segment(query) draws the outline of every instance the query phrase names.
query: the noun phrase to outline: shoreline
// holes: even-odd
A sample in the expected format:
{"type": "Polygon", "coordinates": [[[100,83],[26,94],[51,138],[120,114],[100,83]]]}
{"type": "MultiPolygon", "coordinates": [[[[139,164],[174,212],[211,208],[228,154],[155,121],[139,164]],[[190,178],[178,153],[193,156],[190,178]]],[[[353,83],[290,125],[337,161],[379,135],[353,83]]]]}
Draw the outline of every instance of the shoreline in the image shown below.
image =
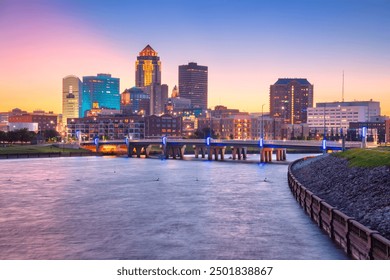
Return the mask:
{"type": "Polygon", "coordinates": [[[315,194],[325,200],[325,201],[359,222],[372,229],[378,231],[387,238],[390,239],[390,167],[383,166],[374,168],[360,167],[349,167],[348,160],[330,155],[328,154],[299,162],[292,167],[292,172],[300,183],[315,194]]]}

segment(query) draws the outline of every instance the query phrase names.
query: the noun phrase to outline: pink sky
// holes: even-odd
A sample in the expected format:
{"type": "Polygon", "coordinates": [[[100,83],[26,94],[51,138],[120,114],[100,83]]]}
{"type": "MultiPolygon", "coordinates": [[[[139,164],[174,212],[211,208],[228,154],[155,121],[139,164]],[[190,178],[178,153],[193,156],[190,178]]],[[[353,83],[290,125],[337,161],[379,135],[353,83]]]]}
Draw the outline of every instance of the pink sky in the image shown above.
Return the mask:
{"type": "MultiPolygon", "coordinates": [[[[0,35],[2,39],[0,46],[0,112],[9,111],[15,107],[30,111],[37,109],[61,113],[62,78],[72,74],[79,77],[101,73],[109,73],[121,79],[121,91],[134,85],[134,63],[139,52],[146,44],[150,44],[159,54],[162,62],[162,82],[168,84],[170,91],[177,82],[177,66],[192,61],[209,66],[209,106],[223,105],[249,112],[260,112],[263,104],[269,105],[269,86],[279,78],[292,77],[307,78],[314,86],[314,102],[341,101],[342,70],[345,70],[345,100],[367,100],[372,99],[381,102],[382,114],[390,115],[390,105],[388,81],[390,80],[390,70],[388,57],[380,57],[370,50],[342,50],[346,54],[318,51],[314,48],[297,55],[282,46],[274,47],[264,43],[247,44],[247,49],[243,49],[239,42],[232,41],[231,45],[226,45],[222,39],[220,45],[201,45],[191,49],[192,42],[184,40],[180,46],[180,40],[160,41],[152,38],[126,34],[122,40],[112,39],[108,34],[84,19],[76,18],[48,5],[16,4],[0,4],[0,35]]],[[[332,45],[325,48],[332,49],[332,45]]]]}

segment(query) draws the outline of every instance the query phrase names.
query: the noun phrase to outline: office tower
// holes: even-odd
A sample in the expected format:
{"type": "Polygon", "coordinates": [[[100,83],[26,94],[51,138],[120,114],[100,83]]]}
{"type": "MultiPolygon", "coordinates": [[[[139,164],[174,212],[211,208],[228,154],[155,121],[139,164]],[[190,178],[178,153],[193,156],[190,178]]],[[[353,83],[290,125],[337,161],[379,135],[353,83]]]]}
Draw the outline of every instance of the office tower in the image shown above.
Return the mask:
{"type": "Polygon", "coordinates": [[[80,117],[84,117],[87,111],[92,109],[95,102],[99,108],[114,109],[119,110],[120,108],[119,78],[114,78],[109,74],[97,74],[97,76],[83,76],[83,88],[82,93],[80,113],[80,117]]]}
{"type": "Polygon", "coordinates": [[[63,78],[62,103],[62,111],[63,127],[65,127],[68,118],[79,118],[80,102],[80,94],[82,90],[82,85],[81,81],[77,76],[70,75],[63,78]]]}
{"type": "Polygon", "coordinates": [[[157,52],[153,50],[153,48],[148,44],[139,54],[135,63],[135,67],[136,71],[135,75],[136,87],[146,87],[155,84],[161,84],[161,62],[157,52]]]}
{"type": "Polygon", "coordinates": [[[183,65],[179,66],[179,91],[180,97],[190,99],[193,107],[196,108],[207,109],[208,85],[208,67],[206,66],[197,65],[197,63],[192,62],[187,65],[183,65]]]}
{"type": "Polygon", "coordinates": [[[270,86],[270,115],[275,118],[282,118],[286,124],[298,124],[307,122],[307,108],[313,106],[313,85],[309,83],[307,79],[298,78],[284,78],[278,80],[275,84],[270,86]]]}

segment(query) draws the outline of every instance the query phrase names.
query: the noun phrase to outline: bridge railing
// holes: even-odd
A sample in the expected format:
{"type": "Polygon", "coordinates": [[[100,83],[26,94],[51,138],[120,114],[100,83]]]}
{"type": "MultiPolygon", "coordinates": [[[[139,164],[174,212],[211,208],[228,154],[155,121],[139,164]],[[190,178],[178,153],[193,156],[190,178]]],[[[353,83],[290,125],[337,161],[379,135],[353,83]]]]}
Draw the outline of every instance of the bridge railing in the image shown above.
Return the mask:
{"type": "MultiPolygon", "coordinates": [[[[304,140],[264,140],[263,143],[265,145],[288,147],[288,146],[303,147],[322,147],[322,141],[304,140]]],[[[237,145],[258,146],[260,141],[256,140],[237,140],[215,139],[211,139],[210,144],[214,143],[218,144],[231,145],[237,145]]],[[[167,143],[171,142],[187,144],[205,144],[207,140],[203,139],[187,139],[171,138],[167,137],[167,143]]],[[[162,143],[162,138],[154,138],[150,139],[127,140],[130,142],[137,143],[143,143],[145,142],[153,144],[157,144],[162,143]]],[[[116,140],[100,140],[98,145],[107,144],[115,144],[126,143],[126,139],[118,139],[116,140]]],[[[345,141],[345,148],[361,148],[361,142],[353,142],[345,141]]],[[[342,147],[342,141],[327,141],[327,147],[342,147]]],[[[94,141],[83,141],[79,143],[86,145],[90,144],[94,145],[94,141]]]]}

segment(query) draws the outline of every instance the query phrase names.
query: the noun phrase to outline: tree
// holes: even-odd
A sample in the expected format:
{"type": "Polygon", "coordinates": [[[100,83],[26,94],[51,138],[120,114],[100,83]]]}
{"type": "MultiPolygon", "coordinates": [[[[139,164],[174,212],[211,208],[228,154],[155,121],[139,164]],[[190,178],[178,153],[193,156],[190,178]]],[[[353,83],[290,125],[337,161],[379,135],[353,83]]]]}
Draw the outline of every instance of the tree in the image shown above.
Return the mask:
{"type": "Polygon", "coordinates": [[[0,143],[8,142],[7,141],[7,133],[3,131],[0,131],[0,143]]]}
{"type": "Polygon", "coordinates": [[[7,134],[7,142],[9,143],[13,143],[18,141],[18,135],[17,131],[9,131],[7,134]]]}
{"type": "Polygon", "coordinates": [[[60,135],[57,131],[53,129],[48,129],[50,130],[45,130],[44,133],[45,141],[48,141],[52,139],[60,136],[60,135]]]}
{"type": "Polygon", "coordinates": [[[27,128],[25,128],[16,131],[18,136],[18,141],[23,142],[21,143],[31,142],[35,136],[35,133],[30,131],[29,132],[27,128]]]}
{"type": "MultiPolygon", "coordinates": [[[[204,129],[197,129],[194,133],[194,138],[199,139],[204,139],[210,136],[210,128],[206,127],[202,128],[204,129]]],[[[215,134],[214,130],[211,130],[211,138],[217,139],[215,138],[219,137],[215,134]]]]}

